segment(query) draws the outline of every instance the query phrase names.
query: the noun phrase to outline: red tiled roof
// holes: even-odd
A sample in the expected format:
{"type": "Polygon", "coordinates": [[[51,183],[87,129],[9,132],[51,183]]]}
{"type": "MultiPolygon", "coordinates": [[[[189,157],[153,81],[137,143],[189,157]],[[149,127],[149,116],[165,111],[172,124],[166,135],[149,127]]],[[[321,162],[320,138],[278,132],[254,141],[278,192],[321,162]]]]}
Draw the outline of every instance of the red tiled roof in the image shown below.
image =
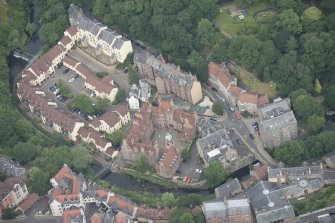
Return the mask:
{"type": "Polygon", "coordinates": [[[178,150],[172,145],[170,147],[165,149],[164,154],[165,154],[163,158],[156,164],[158,165],[162,165],[166,168],[170,168],[170,165],[175,165],[177,159],[178,161],[179,154],[178,150]]]}
{"type": "Polygon", "coordinates": [[[237,95],[235,96],[240,95],[238,94],[242,91],[241,88],[235,85],[230,85],[229,89],[228,87],[228,92],[230,92],[232,94],[237,95]]]}
{"type": "Polygon", "coordinates": [[[258,99],[258,106],[263,106],[267,104],[269,104],[269,99],[267,95],[262,95],[264,96],[259,96],[258,99]]]}
{"type": "Polygon", "coordinates": [[[81,186],[81,182],[76,175],[65,163],[63,166],[53,178],[55,179],[57,183],[60,183],[64,178],[68,179],[72,181],[72,193],[74,194],[78,194],[80,191],[81,186]]]}
{"type": "Polygon", "coordinates": [[[26,211],[39,200],[39,196],[35,193],[30,194],[24,201],[23,201],[18,205],[18,209],[19,208],[24,212],[26,211]]]}
{"type": "Polygon", "coordinates": [[[121,197],[117,195],[113,196],[110,196],[108,200],[108,204],[114,206],[116,209],[126,213],[127,214],[132,216],[135,208],[135,204],[133,204],[130,200],[126,200],[126,199],[121,197]]]}
{"type": "Polygon", "coordinates": [[[76,216],[81,216],[81,213],[79,209],[75,209],[73,210],[64,210],[63,215],[63,223],[70,223],[72,222],[72,218],[76,216]]]}
{"type": "Polygon", "coordinates": [[[65,51],[67,50],[61,45],[56,45],[54,46],[48,51],[44,54],[42,58],[43,58],[47,61],[45,62],[50,62],[54,60],[54,59],[65,51]]]}
{"type": "Polygon", "coordinates": [[[63,60],[63,63],[65,63],[73,67],[77,67],[75,66],[80,63],[80,62],[72,57],[67,55],[63,60]]]}
{"type": "Polygon", "coordinates": [[[88,127],[83,127],[85,126],[81,127],[78,131],[78,133],[81,137],[86,138],[87,138],[90,132],[89,131],[88,127]]]}
{"type": "Polygon", "coordinates": [[[72,36],[76,35],[76,34],[78,31],[76,27],[74,26],[70,26],[66,31],[72,36]]]}
{"type": "Polygon", "coordinates": [[[121,121],[119,115],[112,111],[108,111],[104,113],[100,119],[101,120],[105,121],[110,127],[114,127],[117,123],[121,121]]]}
{"type": "Polygon", "coordinates": [[[126,214],[122,212],[118,212],[116,216],[115,217],[114,223],[127,223],[128,221],[126,214]]]}
{"type": "Polygon", "coordinates": [[[243,103],[246,103],[253,104],[257,105],[257,96],[256,94],[246,93],[241,92],[239,95],[239,101],[243,103]]]}
{"type": "Polygon", "coordinates": [[[235,80],[235,78],[231,75],[230,74],[228,69],[222,66],[211,62],[208,66],[209,68],[209,75],[213,76],[219,80],[226,88],[228,88],[230,83],[231,82],[235,80]]]}
{"type": "Polygon", "coordinates": [[[114,113],[115,112],[119,114],[123,117],[128,114],[128,108],[126,104],[122,104],[124,105],[120,105],[115,109],[114,113]]]}
{"type": "Polygon", "coordinates": [[[141,218],[143,218],[153,220],[168,220],[169,218],[170,211],[168,208],[162,209],[158,209],[150,208],[146,206],[143,205],[139,207],[136,213],[136,217],[141,218]]]}
{"type": "Polygon", "coordinates": [[[172,108],[170,102],[168,101],[163,101],[159,104],[159,108],[163,110],[170,110],[172,108]]]}
{"type": "Polygon", "coordinates": [[[91,223],[102,223],[102,218],[101,214],[95,213],[91,218],[91,223]]]}
{"type": "Polygon", "coordinates": [[[99,119],[94,119],[90,124],[95,128],[100,128],[98,127],[102,124],[101,123],[99,119]]]}
{"type": "Polygon", "coordinates": [[[60,39],[60,43],[64,46],[66,46],[71,43],[71,41],[70,37],[66,36],[63,36],[61,40],[60,39]]]}

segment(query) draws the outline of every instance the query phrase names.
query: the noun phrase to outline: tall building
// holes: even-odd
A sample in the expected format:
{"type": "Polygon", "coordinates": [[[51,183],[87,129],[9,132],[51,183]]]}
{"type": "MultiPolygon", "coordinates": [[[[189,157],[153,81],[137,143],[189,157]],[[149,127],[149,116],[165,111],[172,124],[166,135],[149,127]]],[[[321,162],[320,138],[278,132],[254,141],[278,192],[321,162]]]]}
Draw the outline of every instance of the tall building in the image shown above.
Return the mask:
{"type": "Polygon", "coordinates": [[[201,85],[197,78],[190,73],[188,73],[181,71],[180,67],[173,64],[165,63],[164,59],[159,59],[153,56],[143,52],[141,53],[136,52],[134,56],[134,65],[136,69],[143,77],[148,79],[157,86],[157,90],[159,94],[174,94],[186,101],[192,104],[198,103],[202,98],[202,92],[201,85]]]}
{"type": "Polygon", "coordinates": [[[259,109],[258,113],[259,125],[261,136],[263,140],[265,147],[269,148],[273,148],[278,146],[284,142],[294,139],[298,136],[298,130],[297,121],[291,108],[290,100],[289,98],[283,99],[279,98],[274,100],[274,102],[259,109]]]}

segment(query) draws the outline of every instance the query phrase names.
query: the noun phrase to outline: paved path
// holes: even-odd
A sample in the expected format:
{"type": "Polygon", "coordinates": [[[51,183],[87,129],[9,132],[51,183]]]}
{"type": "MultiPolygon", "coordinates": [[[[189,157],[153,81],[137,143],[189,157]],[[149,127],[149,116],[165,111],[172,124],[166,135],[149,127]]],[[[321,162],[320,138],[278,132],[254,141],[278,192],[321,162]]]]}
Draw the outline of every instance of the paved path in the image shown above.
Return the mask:
{"type": "Polygon", "coordinates": [[[257,138],[256,140],[252,140],[249,136],[250,133],[252,133],[245,124],[242,120],[237,120],[232,112],[230,112],[229,107],[218,98],[221,97],[217,94],[219,93],[214,92],[205,85],[202,85],[202,89],[204,93],[205,94],[209,96],[212,100],[220,102],[224,108],[226,112],[227,116],[223,121],[223,122],[227,129],[231,129],[235,131],[239,136],[247,147],[255,156],[258,160],[270,166],[271,167],[275,167],[276,163],[268,153],[266,152],[261,144],[261,141],[257,138]]]}

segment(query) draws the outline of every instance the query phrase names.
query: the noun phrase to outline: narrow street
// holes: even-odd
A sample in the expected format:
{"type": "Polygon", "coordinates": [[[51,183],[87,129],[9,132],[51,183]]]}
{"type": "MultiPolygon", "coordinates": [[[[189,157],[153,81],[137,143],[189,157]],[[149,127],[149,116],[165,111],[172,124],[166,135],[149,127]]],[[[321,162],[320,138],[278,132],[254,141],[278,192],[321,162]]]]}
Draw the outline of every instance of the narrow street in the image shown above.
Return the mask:
{"type": "Polygon", "coordinates": [[[220,100],[219,99],[220,95],[217,94],[219,93],[214,92],[205,85],[202,85],[202,89],[204,94],[209,96],[212,100],[217,101],[221,103],[227,115],[223,122],[227,129],[231,129],[235,131],[237,135],[241,138],[243,142],[247,147],[255,156],[255,158],[271,167],[275,167],[276,166],[276,162],[264,149],[259,137],[257,136],[256,135],[254,140],[249,137],[250,132],[251,133],[255,135],[255,134],[248,129],[245,122],[241,120],[237,120],[234,116],[234,113],[230,111],[228,106],[220,100]]]}

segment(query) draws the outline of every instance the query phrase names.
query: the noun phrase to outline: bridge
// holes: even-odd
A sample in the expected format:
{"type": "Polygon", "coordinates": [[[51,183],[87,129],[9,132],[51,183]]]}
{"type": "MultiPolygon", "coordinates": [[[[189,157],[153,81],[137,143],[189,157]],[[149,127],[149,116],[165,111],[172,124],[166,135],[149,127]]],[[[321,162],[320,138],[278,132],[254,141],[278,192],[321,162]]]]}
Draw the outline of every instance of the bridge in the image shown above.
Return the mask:
{"type": "Polygon", "coordinates": [[[24,52],[20,50],[14,50],[13,56],[17,58],[18,58],[22,59],[26,61],[30,61],[34,56],[26,52],[24,52]]]}

